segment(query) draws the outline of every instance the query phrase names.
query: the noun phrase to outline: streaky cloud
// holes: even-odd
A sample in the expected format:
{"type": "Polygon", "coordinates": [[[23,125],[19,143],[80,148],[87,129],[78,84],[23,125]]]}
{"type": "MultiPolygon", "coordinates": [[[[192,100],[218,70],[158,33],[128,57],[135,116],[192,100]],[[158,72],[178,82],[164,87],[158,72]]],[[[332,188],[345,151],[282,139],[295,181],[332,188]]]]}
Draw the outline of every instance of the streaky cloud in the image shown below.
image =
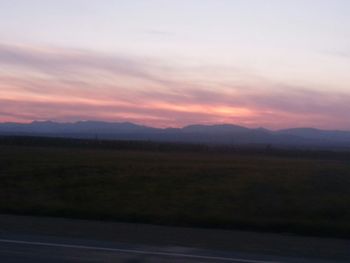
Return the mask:
{"type": "Polygon", "coordinates": [[[255,73],[243,74],[238,68],[226,69],[225,74],[229,75],[227,79],[222,79],[223,74],[216,74],[215,70],[208,76],[208,66],[204,71],[199,68],[184,68],[176,64],[171,68],[171,62],[122,55],[108,54],[74,49],[0,44],[0,105],[1,103],[0,121],[9,120],[28,121],[38,119],[42,120],[46,119],[64,121],[68,120],[97,119],[113,121],[124,120],[131,120],[156,126],[181,126],[193,123],[236,123],[251,126],[264,126],[275,128],[298,126],[309,126],[350,128],[350,122],[347,117],[350,107],[350,94],[346,93],[321,91],[288,83],[279,83],[263,78],[254,78],[255,73]],[[240,76],[235,81],[231,81],[234,75],[240,76]]]}

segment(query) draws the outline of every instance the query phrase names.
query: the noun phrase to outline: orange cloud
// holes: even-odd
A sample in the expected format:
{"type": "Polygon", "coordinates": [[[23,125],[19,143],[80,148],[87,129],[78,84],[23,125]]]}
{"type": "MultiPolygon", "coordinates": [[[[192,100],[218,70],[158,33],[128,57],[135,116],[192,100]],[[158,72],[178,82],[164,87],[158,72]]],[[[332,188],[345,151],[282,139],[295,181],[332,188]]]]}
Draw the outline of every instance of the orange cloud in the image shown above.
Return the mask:
{"type": "MultiPolygon", "coordinates": [[[[308,126],[350,128],[350,122],[347,117],[350,107],[350,94],[344,94],[319,92],[290,85],[277,85],[267,80],[259,79],[259,84],[249,78],[245,83],[240,75],[240,82],[223,81],[213,74],[209,76],[207,68],[200,79],[201,71],[193,68],[193,73],[177,68],[162,67],[162,62],[74,50],[42,48],[33,48],[21,46],[0,45],[0,121],[21,121],[44,120],[69,121],[95,119],[113,121],[131,121],[160,127],[171,126],[180,126],[196,123],[233,123],[251,126],[265,126],[271,128],[278,128],[296,126],[308,126]],[[197,76],[191,80],[191,75],[197,76]]],[[[239,70],[230,74],[242,74],[239,70]]]]}

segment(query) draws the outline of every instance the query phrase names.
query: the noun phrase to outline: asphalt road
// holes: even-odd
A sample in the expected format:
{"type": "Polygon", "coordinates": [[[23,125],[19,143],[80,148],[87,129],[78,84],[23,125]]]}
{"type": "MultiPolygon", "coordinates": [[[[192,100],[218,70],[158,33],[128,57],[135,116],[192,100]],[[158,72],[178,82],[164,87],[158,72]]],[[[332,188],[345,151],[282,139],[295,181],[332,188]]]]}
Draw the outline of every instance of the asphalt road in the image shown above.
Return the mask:
{"type": "Polygon", "coordinates": [[[282,262],[276,260],[268,259],[266,256],[236,255],[232,253],[227,253],[185,248],[175,247],[162,248],[160,247],[135,246],[123,244],[98,244],[100,243],[84,240],[77,241],[70,239],[48,240],[44,238],[30,236],[22,237],[0,239],[0,256],[1,262],[82,262],[175,262],[234,262],[257,263],[265,263],[282,262]]]}
{"type": "Polygon", "coordinates": [[[350,240],[290,236],[285,234],[274,234],[208,229],[179,228],[147,225],[104,222],[82,220],[4,215],[0,215],[0,263],[14,262],[18,263],[57,262],[123,262],[130,263],[165,262],[220,262],[263,263],[311,263],[350,262],[350,240]]]}

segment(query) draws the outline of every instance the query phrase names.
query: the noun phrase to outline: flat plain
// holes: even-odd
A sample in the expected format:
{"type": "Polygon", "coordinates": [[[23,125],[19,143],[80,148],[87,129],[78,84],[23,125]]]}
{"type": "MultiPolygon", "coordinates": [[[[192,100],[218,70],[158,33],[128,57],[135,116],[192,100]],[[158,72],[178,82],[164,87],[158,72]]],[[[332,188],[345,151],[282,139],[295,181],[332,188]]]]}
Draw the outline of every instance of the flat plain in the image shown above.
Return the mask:
{"type": "Polygon", "coordinates": [[[41,215],[156,224],[241,229],[350,237],[350,162],[348,158],[300,156],[294,153],[280,156],[266,153],[251,154],[235,152],[177,151],[169,151],[81,148],[77,147],[0,145],[0,213],[41,215]]]}

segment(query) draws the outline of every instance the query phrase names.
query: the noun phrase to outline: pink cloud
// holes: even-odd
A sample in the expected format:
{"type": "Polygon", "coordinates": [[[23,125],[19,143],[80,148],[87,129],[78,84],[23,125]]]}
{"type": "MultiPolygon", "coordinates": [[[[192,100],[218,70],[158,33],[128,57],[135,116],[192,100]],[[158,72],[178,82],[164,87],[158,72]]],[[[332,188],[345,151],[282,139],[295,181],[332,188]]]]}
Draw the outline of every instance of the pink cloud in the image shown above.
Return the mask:
{"type": "MultiPolygon", "coordinates": [[[[263,126],[274,128],[297,126],[312,126],[332,128],[350,128],[350,121],[347,121],[347,114],[350,110],[350,95],[319,91],[287,85],[277,85],[270,81],[261,79],[260,84],[252,85],[250,80],[232,83],[220,80],[215,74],[208,76],[203,74],[203,79],[197,79],[201,74],[200,69],[192,69],[196,79],[191,79],[189,73],[180,68],[164,67],[161,61],[153,61],[142,58],[109,55],[77,50],[0,45],[0,121],[18,121],[47,120],[68,121],[94,119],[113,121],[131,121],[156,126],[181,126],[194,123],[235,123],[250,126],[263,126]]],[[[231,74],[242,74],[239,70],[231,74]]]]}

